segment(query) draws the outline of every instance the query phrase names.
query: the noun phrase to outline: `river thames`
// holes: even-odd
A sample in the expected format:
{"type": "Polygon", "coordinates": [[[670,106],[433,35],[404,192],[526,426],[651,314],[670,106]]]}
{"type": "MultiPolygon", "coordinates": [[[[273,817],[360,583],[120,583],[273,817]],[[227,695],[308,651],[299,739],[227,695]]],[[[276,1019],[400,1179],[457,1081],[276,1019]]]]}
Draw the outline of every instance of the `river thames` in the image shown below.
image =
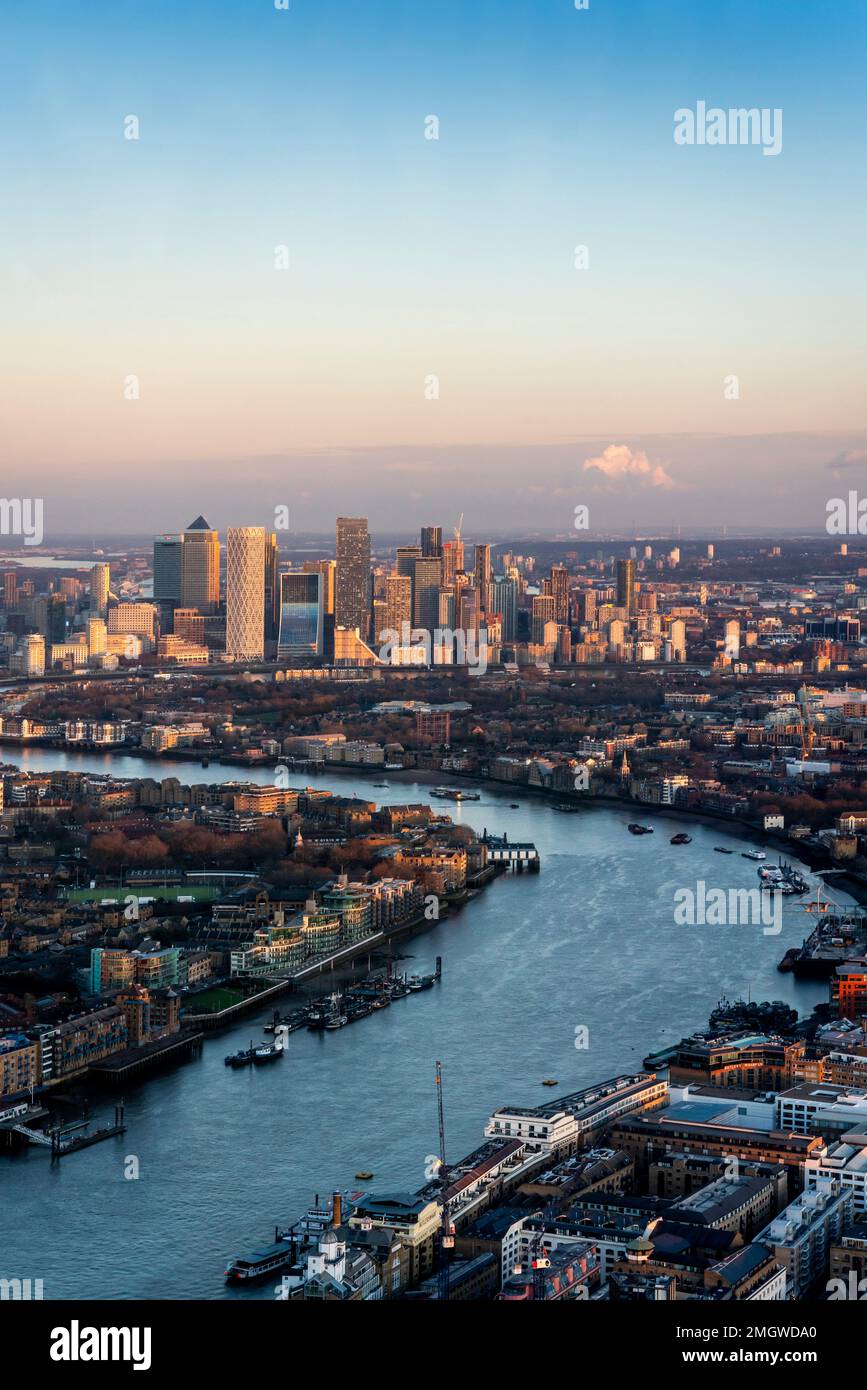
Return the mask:
{"type": "MultiPolygon", "coordinates": [[[[357,1189],[356,1170],[373,1171],[372,1191],[415,1190],[424,1183],[438,1145],[434,1061],[443,1061],[447,1160],[454,1161],[480,1144],[489,1112],[502,1103],[537,1104],[556,1095],[540,1082],[557,1077],[561,1094],[641,1066],[644,1055],[704,1025],[719,997],[781,998],[805,1014],[828,993],[825,985],[776,972],[777,962],[813,925],[800,900],[786,899],[778,936],[755,926],[682,926],[675,923],[674,894],[680,888],[755,888],[757,866],[738,852],[754,846],[726,826],[692,823],[642,808],[656,834],[633,838],[625,828],[637,811],[606,806],[568,815],[515,790],[484,787],[481,801],[446,807],[456,821],[536,843],[543,864],[540,875],[503,876],[455,916],[398,945],[410,973],[432,970],[436,955],[443,957],[442,983],[333,1034],[294,1033],[278,1066],[231,1071],[223,1057],[260,1035],[270,1009],[206,1040],[201,1056],[126,1091],[127,1133],[56,1162],[40,1147],[0,1158],[0,1276],[42,1278],[46,1299],[273,1297],[272,1280],[252,1291],[228,1291],[222,1280],[227,1259],[272,1240],[274,1226],[300,1217],[317,1193],[357,1189]],[[670,846],[670,835],[686,828],[693,838],[688,846],[670,846]],[[138,1159],[138,1179],[125,1178],[125,1159],[138,1159]],[[587,1029],[587,1048],[576,1048],[576,1029],[587,1029]],[[714,853],[716,844],[734,849],[732,856],[714,853]]],[[[135,758],[6,749],[3,759],[33,770],[64,767],[135,777],[177,775],[181,781],[273,781],[273,770],[162,759],[158,765],[135,758]]],[[[382,803],[430,800],[430,786],[378,773],[299,774],[293,785],[313,784],[382,803]]],[[[93,1118],[109,1117],[115,1097],[100,1094],[93,1118]]]]}

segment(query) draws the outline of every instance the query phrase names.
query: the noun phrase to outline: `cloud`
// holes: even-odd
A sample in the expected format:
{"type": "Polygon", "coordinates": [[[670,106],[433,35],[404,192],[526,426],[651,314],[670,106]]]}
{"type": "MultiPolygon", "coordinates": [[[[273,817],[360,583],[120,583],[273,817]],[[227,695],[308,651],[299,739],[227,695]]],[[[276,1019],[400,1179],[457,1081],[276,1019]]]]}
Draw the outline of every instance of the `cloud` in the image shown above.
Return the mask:
{"type": "Polygon", "coordinates": [[[829,462],[824,466],[837,477],[844,471],[860,468],[867,468],[867,450],[861,449],[840,452],[829,462]]]}
{"type": "Polygon", "coordinates": [[[660,464],[652,464],[644,450],[633,452],[628,446],[611,444],[604,449],[601,455],[585,459],[583,467],[585,472],[596,470],[600,472],[608,479],[615,482],[625,479],[638,479],[640,485],[656,488],[674,488],[674,481],[660,464]]]}

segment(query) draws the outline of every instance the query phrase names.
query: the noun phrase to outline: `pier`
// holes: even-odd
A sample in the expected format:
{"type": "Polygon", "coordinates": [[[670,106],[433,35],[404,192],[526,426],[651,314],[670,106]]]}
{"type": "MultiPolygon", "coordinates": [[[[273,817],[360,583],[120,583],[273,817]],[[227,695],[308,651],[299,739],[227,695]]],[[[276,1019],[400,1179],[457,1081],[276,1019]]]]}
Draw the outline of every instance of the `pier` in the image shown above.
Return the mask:
{"type": "Polygon", "coordinates": [[[498,836],[490,834],[485,830],[481,838],[487,849],[489,862],[495,865],[500,865],[516,873],[531,872],[540,872],[540,857],[535,844],[528,842],[510,842],[507,835],[498,836]]]}

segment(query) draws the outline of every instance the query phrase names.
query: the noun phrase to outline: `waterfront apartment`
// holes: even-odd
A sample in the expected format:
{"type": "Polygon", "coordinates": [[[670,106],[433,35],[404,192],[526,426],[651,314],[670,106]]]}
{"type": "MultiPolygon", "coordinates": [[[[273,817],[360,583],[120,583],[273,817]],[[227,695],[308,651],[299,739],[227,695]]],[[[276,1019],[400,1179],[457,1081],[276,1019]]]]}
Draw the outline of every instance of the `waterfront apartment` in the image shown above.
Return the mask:
{"type": "Polygon", "coordinates": [[[639,1111],[654,1110],[668,1102],[668,1083],[652,1073],[623,1074],[601,1084],[562,1097],[537,1107],[504,1106],[494,1112],[484,1128],[486,1137],[524,1140],[530,1148],[542,1153],[565,1154],[592,1143],[605,1127],[620,1117],[639,1111]]]}
{"type": "Polygon", "coordinates": [[[787,1297],[797,1299],[806,1297],[817,1280],[825,1275],[828,1268],[831,1246],[839,1241],[851,1221],[853,1204],[852,1193],[844,1189],[840,1180],[825,1178],[809,1191],[801,1194],[761,1233],[759,1239],[771,1249],[777,1262],[786,1272],[787,1297]]]}

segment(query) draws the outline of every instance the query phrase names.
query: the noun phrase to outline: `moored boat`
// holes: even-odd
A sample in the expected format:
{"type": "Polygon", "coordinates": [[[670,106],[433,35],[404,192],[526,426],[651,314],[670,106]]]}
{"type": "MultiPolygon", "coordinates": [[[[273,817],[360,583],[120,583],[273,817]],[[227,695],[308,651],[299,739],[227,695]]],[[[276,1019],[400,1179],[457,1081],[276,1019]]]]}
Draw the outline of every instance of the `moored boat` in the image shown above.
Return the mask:
{"type": "Polygon", "coordinates": [[[254,1282],[282,1269],[293,1261],[293,1246],[287,1242],[277,1242],[244,1258],[235,1257],[230,1260],[225,1272],[227,1282],[254,1282]]]}

